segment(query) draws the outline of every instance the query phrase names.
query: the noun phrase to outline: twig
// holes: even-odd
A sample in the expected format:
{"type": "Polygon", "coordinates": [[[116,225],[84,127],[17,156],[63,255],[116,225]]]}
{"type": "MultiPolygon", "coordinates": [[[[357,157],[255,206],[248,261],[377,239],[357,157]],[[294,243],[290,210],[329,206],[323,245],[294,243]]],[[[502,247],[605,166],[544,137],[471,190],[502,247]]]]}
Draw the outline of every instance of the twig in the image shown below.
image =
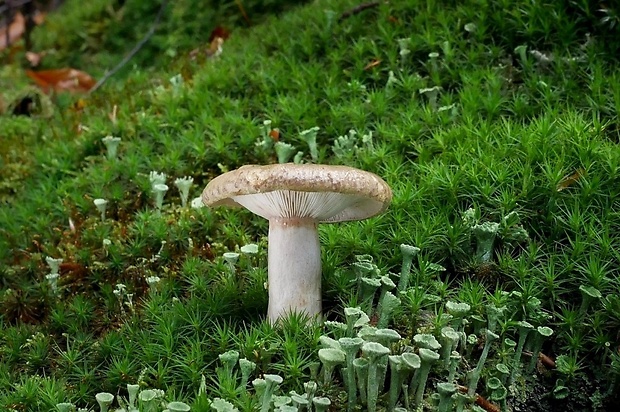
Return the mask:
{"type": "MultiPolygon", "coordinates": [[[[500,408],[480,395],[475,393],[475,403],[483,409],[488,412],[501,412],[500,408]]],[[[466,386],[458,385],[458,388],[461,393],[467,393],[468,389],[466,386]]]]}
{"type": "Polygon", "coordinates": [[[163,12],[166,7],[168,0],[162,0],[160,8],[154,22],[151,27],[147,33],[140,41],[113,69],[109,71],[89,90],[89,94],[91,94],[101,87],[105,81],[106,81],[120,70],[130,60],[131,60],[153,35],[155,32],[163,14],[163,12]]]}
{"type": "Polygon", "coordinates": [[[31,38],[31,33],[33,29],[36,25],[34,19],[34,15],[36,12],[36,8],[34,2],[29,2],[24,4],[22,13],[25,18],[24,41],[26,51],[30,51],[32,49],[31,38]]]}
{"type": "Polygon", "coordinates": [[[352,9],[345,12],[339,17],[337,21],[340,22],[352,16],[360,13],[365,10],[376,7],[380,5],[380,2],[376,1],[374,2],[364,3],[352,9]]]}
{"type": "Polygon", "coordinates": [[[548,368],[552,369],[556,369],[556,364],[553,358],[540,352],[539,353],[539,359],[542,364],[548,368]]]}
{"type": "Polygon", "coordinates": [[[251,26],[251,22],[245,10],[241,1],[242,0],[235,0],[235,2],[243,16],[248,26],[251,26]]]}

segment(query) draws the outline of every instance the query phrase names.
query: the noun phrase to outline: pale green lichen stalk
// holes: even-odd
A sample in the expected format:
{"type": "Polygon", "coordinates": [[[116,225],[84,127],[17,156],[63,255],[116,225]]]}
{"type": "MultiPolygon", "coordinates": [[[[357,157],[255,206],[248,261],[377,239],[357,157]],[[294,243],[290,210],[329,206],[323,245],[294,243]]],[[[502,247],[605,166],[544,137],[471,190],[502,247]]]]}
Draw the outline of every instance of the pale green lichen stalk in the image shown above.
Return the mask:
{"type": "Polygon", "coordinates": [[[53,274],[59,274],[60,266],[61,263],[62,265],[63,260],[62,258],[58,258],[58,259],[47,256],[45,260],[48,265],[50,269],[50,273],[53,274]]]}
{"type": "Polygon", "coordinates": [[[264,380],[266,384],[262,397],[261,404],[261,412],[269,412],[272,398],[277,387],[283,382],[283,378],[278,375],[268,374],[264,374],[264,380]]]}
{"type": "Polygon", "coordinates": [[[596,288],[592,286],[588,285],[580,285],[579,287],[582,297],[582,302],[578,313],[583,317],[590,305],[594,300],[598,300],[602,298],[602,293],[596,288]]]}
{"type": "Polygon", "coordinates": [[[369,363],[366,358],[356,358],[353,363],[353,366],[355,370],[358,387],[360,398],[362,404],[367,404],[367,394],[368,372],[368,367],[369,363]]]}
{"type": "Polygon", "coordinates": [[[382,304],[384,297],[386,293],[392,290],[396,287],[396,285],[391,279],[388,275],[384,275],[379,278],[379,279],[381,283],[381,288],[379,297],[376,311],[377,313],[381,313],[382,304]]]}
{"type": "Polygon", "coordinates": [[[153,187],[154,201],[156,209],[161,210],[162,206],[163,208],[163,203],[164,197],[169,188],[168,187],[167,185],[163,184],[155,184],[153,187]]]}
{"type": "Polygon", "coordinates": [[[424,394],[428,378],[432,364],[437,361],[440,357],[440,355],[432,350],[424,348],[420,348],[418,353],[421,361],[421,365],[419,370],[418,381],[418,385],[415,394],[415,401],[416,407],[420,407],[422,404],[424,394]]]}
{"type": "Polygon", "coordinates": [[[278,163],[281,164],[288,163],[293,155],[296,153],[296,148],[290,144],[283,142],[277,141],[274,146],[278,160],[278,163]]]}
{"type": "Polygon", "coordinates": [[[73,412],[76,410],[76,406],[72,403],[68,403],[65,402],[61,403],[56,404],[56,408],[58,412],[73,412]]]}
{"type": "Polygon", "coordinates": [[[331,403],[331,402],[328,398],[324,397],[315,397],[317,398],[313,398],[312,402],[315,408],[316,412],[327,412],[331,403]]]}
{"type": "Polygon", "coordinates": [[[318,125],[307,130],[305,130],[300,133],[300,137],[308,144],[311,157],[314,162],[318,162],[318,156],[319,156],[317,143],[316,140],[319,129],[318,125]]]}
{"type": "Polygon", "coordinates": [[[210,408],[216,412],[238,412],[238,408],[234,407],[235,406],[231,403],[227,401],[220,398],[215,398],[211,401],[210,408]]]}
{"type": "Polygon", "coordinates": [[[409,392],[410,386],[405,383],[411,374],[412,380],[411,388],[413,385],[413,377],[419,369],[421,365],[421,360],[419,356],[414,353],[406,352],[401,355],[402,361],[400,365],[401,374],[399,377],[399,381],[401,384],[401,388],[404,398],[405,408],[409,410],[409,392]]]}
{"type": "Polygon", "coordinates": [[[318,354],[319,358],[323,365],[323,384],[330,384],[332,379],[333,372],[337,366],[345,363],[346,357],[345,352],[339,349],[333,348],[324,348],[319,350],[318,354]]]}
{"type": "Polygon", "coordinates": [[[155,172],[157,171],[151,171],[149,174],[149,180],[151,184],[152,189],[155,185],[160,184],[165,184],[167,176],[165,173],[155,172]]]}
{"type": "Polygon", "coordinates": [[[354,338],[345,337],[338,340],[345,354],[346,360],[346,364],[345,385],[348,395],[347,411],[352,411],[355,407],[357,403],[357,387],[355,377],[354,361],[365,340],[358,337],[354,338]]]}
{"type": "Polygon", "coordinates": [[[158,397],[156,391],[151,389],[147,389],[140,392],[138,396],[139,401],[143,411],[146,412],[153,412],[156,407],[156,402],[158,397]]]}
{"type": "Polygon", "coordinates": [[[475,395],[478,382],[479,381],[483,366],[487,358],[491,345],[495,340],[499,338],[499,335],[496,334],[487,329],[486,332],[486,339],[485,344],[483,350],[476,367],[474,370],[470,372],[469,381],[468,395],[471,396],[475,395]]]}
{"type": "Polygon", "coordinates": [[[405,244],[401,244],[400,249],[403,256],[402,263],[401,272],[399,281],[398,286],[398,291],[403,291],[408,288],[409,284],[409,280],[413,259],[420,251],[420,248],[413,246],[405,244]]]}
{"type": "Polygon", "coordinates": [[[58,293],[58,280],[59,276],[60,264],[62,264],[63,260],[62,258],[56,259],[48,256],[45,260],[48,265],[50,269],[50,273],[45,276],[46,279],[53,293],[58,293]]]}
{"type": "Polygon", "coordinates": [[[106,147],[106,156],[108,160],[112,160],[116,159],[118,147],[122,139],[118,137],[108,136],[101,139],[106,147]]]}
{"type": "Polygon", "coordinates": [[[476,256],[481,263],[485,263],[490,261],[493,255],[493,250],[495,241],[499,228],[499,224],[495,222],[484,222],[484,223],[473,226],[472,231],[476,239],[476,256]]]}
{"type": "Polygon", "coordinates": [[[438,412],[451,412],[453,407],[453,401],[452,396],[457,392],[458,386],[450,382],[443,382],[437,384],[437,390],[439,394],[440,398],[438,408],[438,412]]]}
{"type": "Polygon", "coordinates": [[[357,147],[357,132],[352,129],[348,131],[348,135],[340,136],[334,141],[334,145],[332,150],[336,157],[343,158],[352,154],[356,151],[357,147]]]}
{"type": "Polygon", "coordinates": [[[402,367],[403,361],[401,355],[389,355],[388,360],[390,372],[390,385],[388,395],[388,404],[387,411],[393,411],[396,405],[401,387],[401,378],[403,366],[402,367]]]}
{"type": "Polygon", "coordinates": [[[95,397],[100,409],[100,412],[107,412],[109,408],[114,400],[114,395],[110,393],[104,392],[97,393],[95,397]]]}
{"type": "Polygon", "coordinates": [[[377,407],[377,402],[379,389],[378,372],[377,368],[380,360],[388,355],[390,351],[387,347],[375,342],[365,342],[362,347],[362,351],[364,355],[368,360],[368,371],[367,394],[367,410],[370,412],[375,412],[377,407]]]}
{"type": "Polygon", "coordinates": [[[233,379],[233,371],[236,364],[239,358],[239,352],[235,350],[231,350],[217,356],[222,364],[224,372],[226,377],[229,381],[233,379]]]}
{"type": "Polygon", "coordinates": [[[438,104],[437,104],[439,96],[439,92],[443,89],[439,86],[433,86],[435,87],[419,89],[420,94],[425,96],[432,110],[436,110],[438,104]]]}
{"type": "Polygon", "coordinates": [[[303,395],[298,394],[294,391],[291,391],[289,394],[291,398],[292,405],[296,408],[298,408],[295,410],[303,410],[307,408],[310,403],[307,398],[307,394],[303,394],[303,395]]]}
{"type": "Polygon", "coordinates": [[[258,253],[258,249],[259,249],[257,244],[250,243],[243,246],[240,249],[241,252],[247,254],[254,254],[258,253]]]}
{"type": "Polygon", "coordinates": [[[137,384],[127,384],[128,396],[128,412],[135,411],[137,411],[136,402],[140,386],[137,384]]]}
{"type": "Polygon", "coordinates": [[[169,412],[189,412],[191,408],[190,407],[190,406],[183,402],[179,402],[175,401],[167,404],[167,408],[169,412]]]}
{"type": "Polygon", "coordinates": [[[306,392],[306,399],[310,402],[312,402],[314,398],[314,394],[315,394],[318,388],[318,386],[316,382],[312,381],[308,381],[303,384],[304,388],[306,392]]]}
{"type": "Polygon", "coordinates": [[[366,325],[371,321],[367,314],[359,308],[353,307],[349,307],[344,309],[345,317],[347,326],[346,337],[354,337],[354,328],[362,327],[366,325]]]}
{"type": "Polygon", "coordinates": [[[249,377],[256,368],[257,364],[244,358],[243,358],[238,361],[241,372],[241,382],[240,386],[245,389],[249,381],[249,377]]]}
{"type": "Polygon", "coordinates": [[[100,198],[96,198],[93,202],[97,209],[100,213],[101,219],[103,221],[105,221],[105,217],[106,209],[108,202],[107,200],[100,198]]]}
{"type": "Polygon", "coordinates": [[[458,333],[451,327],[443,327],[441,330],[442,347],[441,351],[441,355],[443,362],[444,368],[448,370],[450,363],[451,352],[455,349],[460,337],[458,333]]]}
{"type": "Polygon", "coordinates": [[[182,205],[183,208],[185,208],[187,204],[189,198],[189,194],[191,187],[193,184],[193,177],[184,177],[182,178],[177,178],[174,183],[180,193],[182,205]]]}
{"type": "Polygon", "coordinates": [[[225,252],[223,255],[224,260],[232,273],[235,273],[235,266],[240,256],[240,254],[235,252],[225,252]]]}
{"type": "Polygon", "coordinates": [[[390,321],[395,310],[401,306],[401,300],[390,292],[387,292],[384,296],[382,301],[381,308],[379,315],[379,320],[377,324],[377,328],[383,328],[387,327],[390,321]]]}
{"type": "Polygon", "coordinates": [[[535,330],[539,333],[536,333],[533,340],[532,351],[532,356],[528,370],[529,373],[533,372],[539,357],[539,354],[542,348],[544,341],[544,339],[549,337],[553,334],[553,330],[551,328],[544,326],[540,326],[535,330]]]}
{"type": "Polygon", "coordinates": [[[256,143],[256,146],[260,147],[264,150],[271,150],[274,145],[274,140],[270,134],[272,130],[271,126],[273,122],[270,120],[264,120],[260,126],[260,130],[262,138],[262,141],[256,143]]]}
{"type": "Polygon", "coordinates": [[[413,338],[414,343],[421,348],[429,349],[434,351],[438,351],[442,346],[433,335],[429,334],[416,334],[413,338]]]}
{"type": "Polygon", "coordinates": [[[519,369],[522,352],[528,335],[531,330],[534,329],[533,325],[525,321],[519,321],[517,324],[519,335],[518,342],[515,351],[514,357],[512,363],[512,370],[508,381],[509,387],[515,381],[516,374],[519,369]]]}

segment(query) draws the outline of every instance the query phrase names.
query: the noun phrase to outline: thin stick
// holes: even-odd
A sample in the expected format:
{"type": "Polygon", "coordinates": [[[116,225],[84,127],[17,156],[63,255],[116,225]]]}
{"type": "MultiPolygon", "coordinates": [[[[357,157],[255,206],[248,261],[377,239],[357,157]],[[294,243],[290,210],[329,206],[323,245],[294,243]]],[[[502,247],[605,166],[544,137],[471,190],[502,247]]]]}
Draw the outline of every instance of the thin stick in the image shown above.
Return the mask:
{"type": "Polygon", "coordinates": [[[5,43],[8,47],[10,43],[10,27],[12,22],[11,9],[8,3],[6,5],[6,9],[1,12],[6,13],[5,18],[6,22],[6,26],[4,27],[5,31],[5,43]]]}
{"type": "MultiPolygon", "coordinates": [[[[475,396],[475,403],[486,411],[489,412],[501,412],[500,408],[496,405],[487,400],[483,397],[480,395],[476,393],[475,396]]],[[[464,386],[458,384],[458,388],[461,393],[466,393],[468,392],[468,388],[464,386]]]]}
{"type": "Polygon", "coordinates": [[[251,22],[245,10],[241,1],[242,0],[235,0],[235,2],[237,5],[245,20],[249,27],[250,25],[251,27],[251,22]]]}
{"type": "Polygon", "coordinates": [[[106,81],[115,74],[125,65],[129,62],[154,34],[161,19],[163,12],[166,7],[168,0],[162,0],[161,6],[159,10],[155,20],[151,27],[147,33],[140,41],[113,69],[109,71],[89,90],[89,94],[91,94],[101,87],[105,81],[106,81]]]}
{"type": "Polygon", "coordinates": [[[380,5],[380,2],[376,1],[375,2],[371,2],[362,4],[350,10],[345,12],[338,18],[338,22],[340,22],[352,16],[360,13],[365,10],[376,7],[380,5]]]}

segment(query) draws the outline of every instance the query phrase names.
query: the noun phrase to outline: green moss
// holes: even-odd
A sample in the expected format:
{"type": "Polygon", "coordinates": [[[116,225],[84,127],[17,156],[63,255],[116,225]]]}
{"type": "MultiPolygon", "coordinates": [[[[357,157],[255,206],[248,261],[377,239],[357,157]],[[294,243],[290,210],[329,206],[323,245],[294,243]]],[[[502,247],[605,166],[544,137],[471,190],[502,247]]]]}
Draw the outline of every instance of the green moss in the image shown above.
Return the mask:
{"type": "MultiPolygon", "coordinates": [[[[580,359],[579,374],[593,386],[603,387],[613,374],[595,374],[592,365],[606,373],[611,366],[611,343],[618,332],[617,269],[620,226],[616,199],[620,198],[617,106],[620,101],[620,73],[609,35],[617,29],[595,23],[601,18],[582,3],[505,1],[462,2],[440,6],[415,2],[384,3],[337,22],[333,17],[360,4],[349,1],[320,1],[293,9],[283,3],[241,2],[255,24],[247,29],[235,2],[214,2],[197,8],[195,1],[170,2],[156,36],[122,72],[76,108],[77,96],[50,96],[51,113],[22,118],[5,111],[0,117],[0,345],[0,409],[48,410],[58,403],[92,404],[95,392],[116,392],[130,382],[160,388],[192,402],[204,375],[213,376],[218,355],[234,349],[256,366],[256,375],[282,374],[282,392],[301,391],[317,359],[320,329],[296,318],[277,329],[262,321],[267,306],[265,238],[268,222],[245,211],[183,208],[174,180],[186,176],[194,179],[188,199],[197,198],[210,178],[248,163],[277,163],[276,149],[259,143],[269,136],[264,122],[279,130],[279,141],[297,148],[299,161],[350,165],[377,173],[393,187],[394,201],[385,214],[366,221],[321,226],[324,303],[328,320],[344,322],[348,314],[350,338],[357,332],[355,309],[359,304],[355,270],[349,267],[357,255],[367,255],[361,265],[384,273],[399,272],[403,261],[397,245],[416,245],[421,251],[410,267],[412,282],[402,282],[401,306],[391,314],[391,325],[404,338],[390,349],[405,351],[416,333],[438,336],[448,324],[470,336],[486,306],[507,307],[494,332],[519,341],[518,322],[555,329],[543,350],[580,359]],[[469,225],[461,217],[470,208],[473,222],[502,222],[503,228],[493,245],[493,260],[477,263],[469,225]],[[213,26],[235,27],[218,60],[192,61],[186,52],[204,45],[213,26]],[[169,190],[160,211],[153,210],[149,172],[165,173],[169,190]],[[240,256],[234,274],[218,256],[250,243],[261,245],[255,257],[240,256]],[[45,284],[45,255],[63,259],[56,297],[45,284]],[[602,298],[581,312],[583,284],[597,289],[602,298]],[[115,161],[107,158],[103,137],[110,135],[122,138],[115,161]],[[134,311],[113,293],[120,282],[133,297],[134,311]],[[315,152],[299,133],[317,126],[315,152]],[[440,85],[435,108],[419,91],[440,85]],[[97,197],[108,200],[105,222],[92,202],[97,197]],[[445,306],[450,301],[468,305],[471,317],[445,306]],[[398,39],[403,39],[410,53],[401,58],[398,39]],[[148,288],[147,277],[160,277],[157,288],[148,288]],[[45,337],[22,350],[32,335],[45,337]],[[532,50],[554,57],[548,63],[532,50]]],[[[153,1],[114,3],[96,1],[80,7],[71,1],[34,34],[38,50],[55,49],[45,67],[75,66],[99,77],[146,33],[160,4],[153,1]]],[[[30,84],[16,64],[5,64],[0,74],[3,104],[30,84]]],[[[243,411],[258,406],[254,395],[243,397],[237,388],[206,385],[206,397],[226,399],[243,411]]],[[[489,366],[502,362],[520,369],[519,355],[496,344],[487,350],[489,366]]],[[[465,345],[459,365],[475,365],[483,341],[465,345]]],[[[575,383],[564,384],[586,400],[593,396],[575,383]]],[[[538,384],[551,393],[556,381],[541,375],[538,384]]],[[[509,371],[517,384],[528,383],[521,370],[509,371]]],[[[430,381],[445,381],[442,368],[433,368],[430,381]]],[[[465,384],[462,370],[453,371],[454,383],[465,384]]],[[[337,396],[331,396],[332,408],[347,408],[337,396]]],[[[479,372],[485,380],[489,369],[481,365],[479,372]]]]}

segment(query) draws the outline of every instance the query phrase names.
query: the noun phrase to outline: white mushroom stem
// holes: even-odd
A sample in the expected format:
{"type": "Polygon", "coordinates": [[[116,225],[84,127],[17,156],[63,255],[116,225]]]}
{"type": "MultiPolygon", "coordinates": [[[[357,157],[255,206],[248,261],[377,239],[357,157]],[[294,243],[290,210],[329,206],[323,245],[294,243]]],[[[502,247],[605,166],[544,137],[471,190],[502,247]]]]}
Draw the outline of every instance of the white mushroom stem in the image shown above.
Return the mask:
{"type": "Polygon", "coordinates": [[[268,250],[268,285],[269,295],[268,318],[274,324],[278,319],[292,312],[303,312],[312,317],[321,314],[321,264],[320,245],[316,220],[312,219],[292,218],[275,218],[270,220],[269,227],[268,250]]]}

